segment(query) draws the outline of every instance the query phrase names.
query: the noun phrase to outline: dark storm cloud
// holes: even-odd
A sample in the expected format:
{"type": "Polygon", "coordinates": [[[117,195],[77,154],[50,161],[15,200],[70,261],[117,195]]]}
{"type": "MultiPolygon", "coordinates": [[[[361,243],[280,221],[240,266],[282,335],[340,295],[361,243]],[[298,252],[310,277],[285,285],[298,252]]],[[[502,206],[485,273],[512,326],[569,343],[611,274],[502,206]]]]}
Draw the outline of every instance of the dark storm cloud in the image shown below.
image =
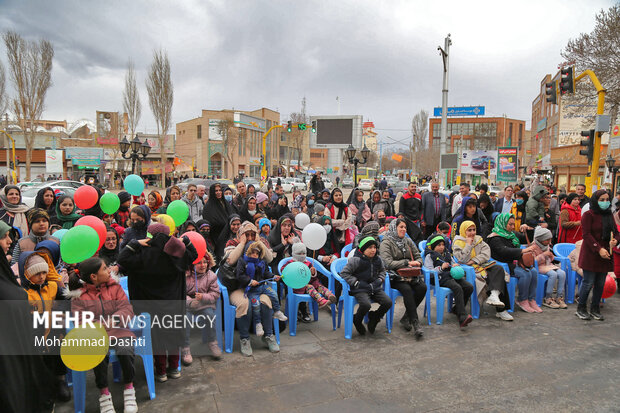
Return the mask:
{"type": "MultiPolygon", "coordinates": [[[[171,62],[175,92],[173,118],[175,122],[197,117],[202,109],[255,109],[263,106],[279,110],[284,121],[291,112],[299,110],[301,98],[306,95],[309,114],[335,114],[339,95],[342,114],[361,114],[381,129],[404,129],[380,134],[400,138],[407,137],[412,115],[421,109],[430,110],[441,103],[441,60],[436,49],[449,31],[454,39],[450,85],[450,105],[484,104],[491,115],[506,115],[530,121],[532,101],[545,74],[555,71],[560,51],[569,37],[591,29],[595,11],[611,2],[606,1],[575,3],[569,7],[563,2],[544,4],[525,2],[518,6],[489,2],[473,7],[456,2],[434,5],[403,1],[384,2],[364,1],[316,1],[296,2],[282,1],[202,1],[186,2],[140,1],[89,2],[81,1],[7,1],[2,8],[0,30],[14,29],[28,38],[46,37],[55,47],[54,86],[49,92],[44,117],[71,120],[94,117],[96,110],[120,110],[124,74],[127,61],[131,57],[136,64],[143,107],[142,129],[154,130],[144,81],[153,50],[160,47],[168,51],[171,62]],[[549,12],[559,16],[555,25],[544,25],[533,18],[549,12]]],[[[6,62],[2,45],[0,58],[6,62]]]]}

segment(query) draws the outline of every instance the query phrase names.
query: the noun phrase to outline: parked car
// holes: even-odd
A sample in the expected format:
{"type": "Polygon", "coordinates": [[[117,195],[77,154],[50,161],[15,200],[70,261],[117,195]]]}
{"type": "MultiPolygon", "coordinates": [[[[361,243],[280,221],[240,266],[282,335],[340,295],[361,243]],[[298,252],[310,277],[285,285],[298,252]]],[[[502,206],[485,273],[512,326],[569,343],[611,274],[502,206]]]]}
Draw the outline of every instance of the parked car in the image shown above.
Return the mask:
{"type": "MultiPolygon", "coordinates": [[[[273,188],[275,189],[278,179],[280,179],[281,185],[285,193],[291,193],[292,191],[293,186],[291,183],[285,182],[287,178],[279,177],[281,178],[274,177],[276,178],[270,178],[272,187],[273,188]]],[[[267,185],[266,183],[262,185],[261,191],[266,192],[267,190],[267,185]]]]}
{"type": "Polygon", "coordinates": [[[324,182],[325,189],[327,189],[331,191],[334,185],[333,184],[330,178],[326,177],[322,177],[322,181],[324,182]]]}
{"type": "Polygon", "coordinates": [[[232,180],[226,179],[217,179],[216,181],[222,185],[224,187],[228,186],[229,187],[235,191],[236,189],[236,187],[232,180]]]}
{"type": "Polygon", "coordinates": [[[210,179],[194,178],[189,178],[182,181],[183,182],[177,184],[177,185],[184,194],[187,190],[189,184],[200,185],[204,185],[206,188],[206,192],[208,193],[209,188],[215,181],[210,179]]]}
{"type": "Polygon", "coordinates": [[[358,184],[359,189],[363,190],[370,191],[373,189],[373,181],[370,179],[361,179],[358,184]]]}
{"type": "Polygon", "coordinates": [[[290,192],[295,191],[293,190],[298,190],[302,191],[306,189],[306,185],[301,178],[286,178],[285,181],[286,183],[291,184],[292,187],[290,192]]]}
{"type": "Polygon", "coordinates": [[[51,181],[40,183],[36,186],[26,187],[21,190],[22,196],[22,201],[30,207],[34,207],[35,200],[38,192],[41,188],[50,187],[54,190],[60,190],[66,194],[73,197],[76,190],[81,186],[86,184],[76,181],[70,181],[66,180],[64,181],[51,181]]]}
{"type": "Polygon", "coordinates": [[[497,194],[501,192],[503,192],[503,188],[502,188],[498,186],[489,186],[489,193],[492,192],[496,193],[497,194]]]}
{"type": "Polygon", "coordinates": [[[499,168],[499,172],[502,173],[512,172],[514,173],[516,168],[515,167],[515,163],[509,162],[501,162],[499,168]]]}
{"type": "Polygon", "coordinates": [[[496,164],[495,160],[491,157],[485,155],[474,159],[471,162],[471,167],[477,169],[488,169],[490,164],[490,168],[495,168],[496,164]]]}
{"type": "Polygon", "coordinates": [[[354,187],[353,178],[351,177],[344,177],[341,182],[342,186],[342,188],[352,188],[354,187]]]}
{"type": "Polygon", "coordinates": [[[253,185],[257,190],[258,192],[259,188],[260,182],[258,179],[252,178],[244,178],[243,181],[246,185],[246,186],[253,185]]]}

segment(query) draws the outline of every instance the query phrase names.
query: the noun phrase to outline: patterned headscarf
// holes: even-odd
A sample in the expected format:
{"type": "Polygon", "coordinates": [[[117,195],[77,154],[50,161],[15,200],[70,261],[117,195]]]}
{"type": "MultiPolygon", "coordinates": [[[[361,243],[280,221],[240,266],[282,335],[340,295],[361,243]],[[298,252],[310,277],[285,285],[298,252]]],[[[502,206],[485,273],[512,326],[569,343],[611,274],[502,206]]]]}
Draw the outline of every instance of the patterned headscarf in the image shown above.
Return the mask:
{"type": "Polygon", "coordinates": [[[401,222],[405,222],[404,219],[399,218],[391,221],[385,236],[396,244],[398,248],[405,252],[406,255],[406,250],[405,237],[401,238],[398,235],[397,231],[397,227],[401,222]]]}
{"type": "Polygon", "coordinates": [[[509,213],[500,213],[495,220],[493,229],[493,233],[497,234],[497,235],[507,239],[511,240],[516,247],[520,247],[520,242],[516,235],[512,232],[507,230],[506,227],[508,222],[511,218],[515,219],[513,215],[509,213]]]}

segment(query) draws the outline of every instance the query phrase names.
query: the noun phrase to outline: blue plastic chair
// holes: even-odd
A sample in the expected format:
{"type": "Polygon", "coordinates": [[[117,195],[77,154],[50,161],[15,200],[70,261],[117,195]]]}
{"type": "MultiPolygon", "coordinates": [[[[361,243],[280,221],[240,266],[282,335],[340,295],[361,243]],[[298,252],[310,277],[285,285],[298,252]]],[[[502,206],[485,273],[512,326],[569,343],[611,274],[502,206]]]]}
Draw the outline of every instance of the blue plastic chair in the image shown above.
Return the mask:
{"type": "MultiPolygon", "coordinates": [[[[236,311],[236,306],[230,304],[229,296],[227,288],[218,280],[218,284],[220,291],[223,304],[224,318],[224,337],[225,351],[228,353],[232,353],[233,349],[235,317],[236,311]]],[[[277,343],[280,344],[280,339],[279,320],[274,318],[274,324],[273,328],[277,343]]],[[[271,282],[273,288],[277,291],[277,283],[271,282]]],[[[249,310],[251,318],[251,307],[249,310]]]]}
{"type": "MultiPolygon", "coordinates": [[[[473,290],[472,294],[470,298],[471,314],[474,319],[479,319],[480,311],[480,304],[478,300],[478,296],[476,282],[476,273],[474,267],[465,264],[459,263],[465,272],[466,280],[473,285],[473,290]]],[[[459,261],[455,258],[454,258],[457,262],[459,261]]]]}
{"type": "Polygon", "coordinates": [[[575,244],[567,243],[559,243],[552,248],[556,259],[560,261],[562,269],[566,272],[566,279],[567,283],[566,294],[566,302],[570,304],[574,304],[575,292],[575,285],[578,281],[578,287],[581,287],[582,278],[573,270],[568,256],[575,248],[575,244]]]}
{"type": "MultiPolygon", "coordinates": [[[[319,310],[318,303],[308,294],[298,294],[293,292],[293,288],[287,286],[286,308],[289,320],[289,336],[296,336],[297,320],[297,314],[299,303],[304,302],[311,304],[312,313],[314,317],[314,321],[318,321],[318,314],[319,310]]],[[[307,257],[317,271],[328,278],[328,289],[333,293],[335,290],[335,280],[331,272],[326,269],[320,262],[313,258],[307,257]]],[[[333,330],[336,330],[336,304],[331,304],[333,330]]],[[[278,263],[278,272],[281,274],[284,265],[293,259],[290,257],[282,260],[278,263]]],[[[343,299],[341,295],[339,302],[343,299]]],[[[341,327],[339,323],[337,327],[341,327]]]]}
{"type": "MultiPolygon", "coordinates": [[[[353,321],[354,309],[357,304],[355,297],[350,295],[350,287],[346,281],[339,275],[342,270],[348,262],[348,258],[339,258],[333,261],[330,268],[334,278],[341,283],[342,287],[341,300],[343,300],[339,303],[338,320],[339,318],[338,325],[340,325],[341,316],[344,311],[345,335],[345,339],[352,339],[353,321]]],[[[386,319],[386,327],[388,325],[386,319]]],[[[385,288],[385,282],[384,284],[384,290],[385,288]]]]}
{"type": "MultiPolygon", "coordinates": [[[[134,347],[134,353],[142,358],[149,394],[151,400],[156,397],[155,389],[154,370],[151,331],[151,316],[147,313],[142,313],[138,322],[138,317],[134,317],[130,323],[129,328],[137,337],[144,337],[143,344],[134,347]],[[140,325],[145,326],[140,329],[140,325]]],[[[84,413],[86,406],[85,402],[86,394],[86,371],[79,371],[69,370],[70,376],[70,384],[73,388],[74,407],[75,413],[84,413]]],[[[108,355],[110,364],[112,363],[114,382],[120,382],[121,374],[120,363],[119,363],[114,350],[110,350],[108,355]]],[[[73,328],[72,322],[67,332],[73,328]]]]}
{"type": "MultiPolygon", "coordinates": [[[[518,280],[516,277],[510,276],[510,280],[507,286],[509,296],[510,308],[506,311],[510,312],[514,312],[514,305],[518,280]]],[[[502,267],[506,273],[510,274],[510,270],[508,264],[502,262],[496,261],[496,264],[502,266],[502,267]]]]}
{"type": "Polygon", "coordinates": [[[352,243],[349,243],[342,248],[340,255],[340,257],[344,258],[347,257],[347,254],[352,251],[352,243]]]}
{"type": "MultiPolygon", "coordinates": [[[[431,290],[436,298],[436,322],[439,326],[443,323],[444,309],[446,305],[451,306],[453,301],[452,292],[448,287],[439,287],[439,281],[437,272],[433,270],[430,270],[422,266],[422,271],[425,276],[425,282],[427,285],[427,303],[425,306],[425,312],[427,316],[429,325],[431,325],[431,315],[430,296],[431,290]],[[430,281],[430,276],[433,276],[434,286],[430,281]]],[[[427,242],[424,240],[419,242],[418,246],[423,262],[425,257],[426,247],[427,242]]]]}

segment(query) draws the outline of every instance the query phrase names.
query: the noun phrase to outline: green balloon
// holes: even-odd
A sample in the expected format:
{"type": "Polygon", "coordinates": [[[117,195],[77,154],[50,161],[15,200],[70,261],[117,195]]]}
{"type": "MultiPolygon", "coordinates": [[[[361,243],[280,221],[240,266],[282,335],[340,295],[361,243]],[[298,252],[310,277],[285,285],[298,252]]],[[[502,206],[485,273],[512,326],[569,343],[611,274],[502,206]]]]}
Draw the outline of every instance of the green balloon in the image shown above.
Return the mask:
{"type": "Polygon", "coordinates": [[[284,269],[282,275],[282,279],[284,283],[288,286],[292,288],[301,288],[305,286],[309,283],[311,277],[311,273],[309,268],[304,263],[295,261],[288,264],[284,269]]]}
{"type": "Polygon", "coordinates": [[[175,200],[169,204],[167,208],[166,213],[168,215],[173,219],[176,226],[180,226],[188,219],[189,215],[189,207],[184,201],[180,200],[175,200]]]}
{"type": "Polygon", "coordinates": [[[100,200],[100,206],[102,211],[106,214],[110,215],[116,213],[120,206],[120,199],[115,193],[109,192],[103,195],[100,200]]]}
{"type": "Polygon", "coordinates": [[[97,251],[99,247],[99,237],[96,231],[91,227],[83,225],[72,227],[63,237],[60,246],[61,256],[63,261],[69,264],[73,264],[81,262],[93,256],[97,251]]]}

